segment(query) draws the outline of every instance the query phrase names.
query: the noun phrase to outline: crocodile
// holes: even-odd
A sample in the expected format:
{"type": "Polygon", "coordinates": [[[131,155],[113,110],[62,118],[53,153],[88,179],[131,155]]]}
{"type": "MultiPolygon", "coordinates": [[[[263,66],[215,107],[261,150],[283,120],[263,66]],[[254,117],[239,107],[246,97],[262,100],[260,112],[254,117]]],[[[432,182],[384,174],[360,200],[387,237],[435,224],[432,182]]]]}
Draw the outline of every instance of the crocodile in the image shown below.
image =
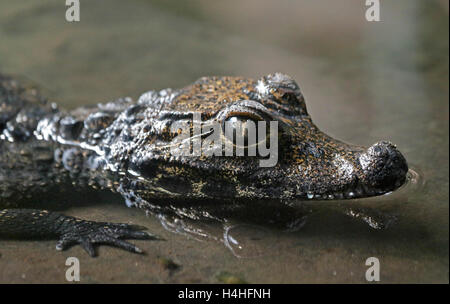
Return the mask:
{"type": "Polygon", "coordinates": [[[47,238],[57,240],[56,248],[61,251],[79,243],[92,257],[98,244],[106,244],[139,253],[141,250],[126,239],[159,239],[142,227],[121,223],[96,222],[68,216],[58,212],[33,208],[36,202],[56,193],[70,193],[71,189],[106,189],[122,195],[128,207],[136,207],[155,214],[163,214],[169,207],[176,211],[177,204],[206,200],[225,205],[235,202],[249,203],[253,201],[328,200],[345,200],[386,194],[399,188],[406,180],[408,166],[404,157],[392,143],[383,140],[368,147],[344,143],[325,134],[314,124],[307,110],[305,99],[298,84],[289,75],[275,73],[256,79],[237,77],[204,77],[181,89],[167,89],[145,92],[136,101],[128,97],[68,111],[60,108],[33,88],[25,87],[11,77],[0,74],[0,238],[47,238]],[[278,148],[276,165],[262,168],[258,161],[264,156],[220,156],[207,154],[207,149],[199,155],[172,155],[168,148],[179,133],[170,128],[176,122],[185,121],[192,128],[195,113],[199,113],[196,123],[205,126],[234,119],[240,122],[276,121],[278,148]]]}

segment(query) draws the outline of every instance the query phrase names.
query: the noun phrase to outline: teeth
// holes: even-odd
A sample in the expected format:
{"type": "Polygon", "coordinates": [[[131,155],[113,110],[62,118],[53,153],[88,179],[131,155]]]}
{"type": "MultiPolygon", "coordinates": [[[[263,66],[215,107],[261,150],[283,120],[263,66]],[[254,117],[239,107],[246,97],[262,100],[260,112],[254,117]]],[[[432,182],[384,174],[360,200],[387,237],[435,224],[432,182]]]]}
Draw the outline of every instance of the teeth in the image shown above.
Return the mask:
{"type": "Polygon", "coordinates": [[[366,185],[359,184],[354,188],[345,192],[335,192],[327,194],[319,194],[311,192],[307,192],[306,195],[307,199],[312,200],[314,199],[319,200],[329,200],[338,199],[336,200],[349,199],[363,197],[367,196],[367,197],[383,193],[380,189],[371,189],[366,185]]]}
{"type": "Polygon", "coordinates": [[[347,198],[353,198],[355,195],[355,193],[351,191],[349,192],[347,192],[346,195],[347,198]]]}

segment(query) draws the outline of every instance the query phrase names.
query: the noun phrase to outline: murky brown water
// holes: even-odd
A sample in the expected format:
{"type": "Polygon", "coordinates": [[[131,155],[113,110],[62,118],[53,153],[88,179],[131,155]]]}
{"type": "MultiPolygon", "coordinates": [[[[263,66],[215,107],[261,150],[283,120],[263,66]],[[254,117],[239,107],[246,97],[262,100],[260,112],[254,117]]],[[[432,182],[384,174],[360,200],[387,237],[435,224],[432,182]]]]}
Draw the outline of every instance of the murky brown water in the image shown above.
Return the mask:
{"type": "Polygon", "coordinates": [[[135,255],[112,248],[100,247],[98,259],[89,258],[78,246],[62,253],[54,251],[55,242],[0,241],[0,282],[65,282],[65,258],[76,255],[81,261],[81,282],[219,282],[227,272],[246,282],[346,282],[365,283],[366,258],[378,257],[381,265],[381,282],[449,282],[449,204],[448,1],[382,1],[380,23],[365,22],[363,2],[355,0],[324,3],[315,1],[247,1],[243,4],[236,0],[211,3],[206,0],[189,1],[189,5],[172,1],[99,1],[82,2],[80,23],[66,23],[64,3],[58,0],[0,2],[0,70],[38,83],[53,100],[70,109],[126,95],[136,98],[145,90],[183,86],[204,75],[239,75],[255,77],[278,71],[290,74],[298,81],[306,97],[309,111],[315,122],[324,132],[348,142],[370,145],[383,138],[394,142],[420,177],[417,181],[388,196],[345,202],[310,203],[302,207],[311,210],[301,228],[284,231],[269,224],[250,222],[241,217],[230,225],[222,236],[221,227],[209,227],[227,242],[200,240],[166,231],[156,218],[148,217],[140,210],[126,208],[120,197],[99,193],[87,198],[83,194],[70,199],[72,204],[64,213],[88,219],[139,223],[167,240],[156,242],[135,241],[148,254],[135,255]],[[378,217],[390,225],[385,229],[373,229],[366,223],[378,217]],[[344,214],[361,210],[372,216],[353,218],[344,214]],[[166,258],[182,266],[175,270],[168,270],[166,258]],[[84,200],[81,207],[75,203],[84,200]]]}

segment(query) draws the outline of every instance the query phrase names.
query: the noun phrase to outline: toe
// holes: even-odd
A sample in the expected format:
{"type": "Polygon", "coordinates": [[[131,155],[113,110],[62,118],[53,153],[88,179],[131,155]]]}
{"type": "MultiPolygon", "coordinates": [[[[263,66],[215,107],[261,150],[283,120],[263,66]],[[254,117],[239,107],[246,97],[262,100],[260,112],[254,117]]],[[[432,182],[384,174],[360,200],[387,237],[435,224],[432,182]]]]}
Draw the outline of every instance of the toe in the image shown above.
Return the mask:
{"type": "Polygon", "coordinates": [[[105,244],[123,249],[132,252],[136,253],[140,253],[144,252],[141,249],[134,245],[126,241],[122,240],[109,236],[103,236],[96,242],[100,243],[105,244]]]}
{"type": "Polygon", "coordinates": [[[96,255],[94,247],[92,243],[88,240],[82,240],[80,244],[85,251],[92,257],[95,257],[96,255]]]}
{"type": "Polygon", "coordinates": [[[61,251],[65,250],[74,245],[78,242],[70,236],[65,236],[59,240],[56,245],[56,250],[61,251]]]}

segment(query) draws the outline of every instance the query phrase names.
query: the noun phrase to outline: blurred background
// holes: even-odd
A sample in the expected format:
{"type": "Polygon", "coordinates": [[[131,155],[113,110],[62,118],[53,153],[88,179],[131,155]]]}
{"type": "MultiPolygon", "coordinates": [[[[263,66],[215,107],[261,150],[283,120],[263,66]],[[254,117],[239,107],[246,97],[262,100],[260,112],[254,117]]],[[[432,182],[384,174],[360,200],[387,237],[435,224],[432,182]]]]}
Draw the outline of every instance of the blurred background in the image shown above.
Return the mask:
{"type": "MultiPolygon", "coordinates": [[[[137,211],[113,206],[108,211],[103,208],[73,208],[67,211],[73,215],[128,222],[131,213],[134,220],[171,240],[165,244],[138,243],[150,254],[144,258],[125,254],[115,250],[101,252],[107,257],[83,260],[90,268],[85,280],[97,282],[218,282],[217,273],[230,272],[250,282],[364,282],[365,259],[370,256],[380,256],[384,282],[448,282],[448,168],[449,149],[448,132],[449,2],[445,0],[381,0],[381,22],[368,22],[365,18],[367,7],[363,0],[325,1],[304,0],[246,1],[107,0],[81,1],[81,21],[69,23],[65,19],[66,6],[61,0],[20,1],[6,0],[0,2],[0,72],[12,74],[19,79],[37,84],[50,99],[69,109],[125,96],[137,97],[148,90],[184,86],[204,75],[237,75],[255,78],[278,71],[291,75],[301,87],[314,122],[325,132],[344,141],[365,145],[384,139],[392,141],[406,156],[409,163],[420,175],[420,184],[392,196],[364,200],[361,204],[398,217],[398,223],[386,231],[374,231],[366,226],[352,223],[330,211],[327,205],[296,234],[278,234],[275,247],[271,238],[258,244],[262,249],[269,245],[268,256],[252,259],[238,259],[220,243],[203,243],[169,234],[160,227],[155,219],[146,218],[137,211]],[[168,256],[184,267],[170,275],[156,265],[157,256],[168,256]],[[120,258],[121,266],[107,273],[103,270],[116,264],[120,258]]],[[[52,252],[54,243],[16,242],[0,243],[0,282],[62,282],[65,254],[52,252]]],[[[69,254],[85,255],[75,247],[69,254]]]]}

